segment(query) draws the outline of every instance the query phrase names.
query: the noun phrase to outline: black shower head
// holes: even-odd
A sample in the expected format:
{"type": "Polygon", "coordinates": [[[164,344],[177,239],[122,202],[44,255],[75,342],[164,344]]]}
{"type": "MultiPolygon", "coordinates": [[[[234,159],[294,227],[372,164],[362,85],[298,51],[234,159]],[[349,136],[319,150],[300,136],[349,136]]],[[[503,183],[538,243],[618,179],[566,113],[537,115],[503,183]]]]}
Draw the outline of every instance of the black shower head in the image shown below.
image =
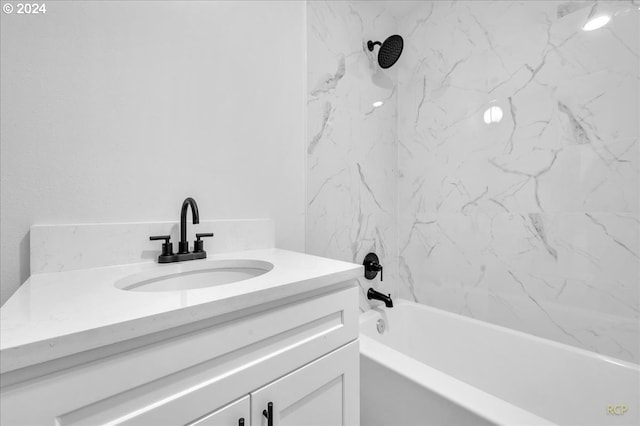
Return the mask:
{"type": "Polygon", "coordinates": [[[401,55],[403,48],[403,38],[399,35],[393,35],[389,37],[382,43],[378,41],[374,42],[370,40],[367,44],[369,51],[373,51],[375,45],[381,45],[378,54],[378,62],[381,68],[385,69],[389,68],[395,64],[401,55]]]}

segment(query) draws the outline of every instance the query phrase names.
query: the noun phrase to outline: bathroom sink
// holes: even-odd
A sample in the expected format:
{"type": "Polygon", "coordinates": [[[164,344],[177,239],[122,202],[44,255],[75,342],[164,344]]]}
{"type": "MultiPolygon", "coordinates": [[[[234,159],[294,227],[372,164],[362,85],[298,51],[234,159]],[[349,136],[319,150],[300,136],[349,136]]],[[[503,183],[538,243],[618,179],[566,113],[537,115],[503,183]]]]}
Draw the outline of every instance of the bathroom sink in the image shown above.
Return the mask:
{"type": "Polygon", "coordinates": [[[222,260],[210,261],[188,265],[184,264],[165,266],[152,270],[128,276],[115,283],[116,287],[126,291],[149,292],[157,292],[199,289],[229,284],[250,279],[265,274],[273,268],[273,264],[268,262],[253,260],[239,259],[237,260],[222,260]]]}

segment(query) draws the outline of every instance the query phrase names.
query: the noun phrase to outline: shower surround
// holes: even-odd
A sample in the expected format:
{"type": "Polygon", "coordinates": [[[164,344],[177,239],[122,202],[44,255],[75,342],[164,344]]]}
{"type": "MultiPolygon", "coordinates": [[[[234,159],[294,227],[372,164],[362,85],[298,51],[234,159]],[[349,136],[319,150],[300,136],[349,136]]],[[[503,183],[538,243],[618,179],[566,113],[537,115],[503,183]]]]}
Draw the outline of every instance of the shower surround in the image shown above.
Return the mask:
{"type": "Polygon", "coordinates": [[[639,320],[640,257],[638,107],[640,10],[631,2],[599,3],[599,7],[616,14],[607,27],[589,33],[581,30],[593,3],[547,2],[417,1],[404,16],[393,19],[383,10],[366,13],[360,2],[308,2],[309,137],[307,251],[356,262],[373,246],[384,245],[385,269],[399,268],[388,277],[387,290],[403,298],[630,361],[640,363],[639,320]],[[377,70],[356,65],[370,59],[361,47],[371,37],[383,38],[397,32],[406,41],[400,61],[386,73],[395,83],[391,102],[367,116],[370,92],[380,89],[370,81],[377,70]],[[493,105],[503,109],[503,121],[488,126],[483,120],[484,112],[493,105]],[[342,78],[325,80],[331,89],[317,96],[321,73],[342,78]],[[373,21],[386,23],[372,34],[358,29],[371,27],[373,21]],[[332,40],[318,52],[319,33],[332,40]],[[346,60],[341,72],[337,64],[342,54],[346,60]]]}
{"type": "Polygon", "coordinates": [[[606,28],[588,33],[581,30],[591,7],[585,7],[566,15],[562,2],[424,2],[412,15],[400,22],[401,33],[406,34],[405,55],[398,68],[399,207],[399,252],[401,297],[638,363],[640,359],[638,333],[640,264],[638,205],[639,160],[638,131],[639,10],[629,4],[600,4],[618,13],[606,28]],[[485,125],[482,113],[492,105],[505,111],[500,124],[485,125]]]}
{"type": "Polygon", "coordinates": [[[308,33],[307,44],[308,93],[307,120],[307,220],[306,249],[309,253],[361,264],[368,252],[376,252],[384,269],[384,282],[359,278],[361,290],[360,309],[368,309],[369,305],[365,293],[370,286],[396,297],[398,284],[397,263],[397,194],[396,89],[394,68],[380,73],[375,55],[367,50],[367,40],[377,41],[395,33],[397,23],[378,2],[307,2],[308,33]],[[383,105],[376,108],[371,104],[382,100],[383,105]]]}

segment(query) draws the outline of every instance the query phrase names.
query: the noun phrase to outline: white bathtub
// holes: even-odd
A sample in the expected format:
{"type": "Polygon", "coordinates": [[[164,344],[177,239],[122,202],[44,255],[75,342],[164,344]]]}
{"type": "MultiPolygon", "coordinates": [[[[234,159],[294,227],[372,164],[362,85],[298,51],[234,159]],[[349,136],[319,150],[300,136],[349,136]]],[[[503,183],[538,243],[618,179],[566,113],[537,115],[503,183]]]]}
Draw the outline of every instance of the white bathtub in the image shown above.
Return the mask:
{"type": "Polygon", "coordinates": [[[488,424],[511,425],[640,425],[640,366],[512,330],[403,300],[397,300],[393,309],[377,308],[362,314],[360,319],[361,355],[361,422],[362,426],[441,425],[479,425],[488,424]],[[386,331],[380,335],[375,324],[381,319],[386,323],[386,331]]]}

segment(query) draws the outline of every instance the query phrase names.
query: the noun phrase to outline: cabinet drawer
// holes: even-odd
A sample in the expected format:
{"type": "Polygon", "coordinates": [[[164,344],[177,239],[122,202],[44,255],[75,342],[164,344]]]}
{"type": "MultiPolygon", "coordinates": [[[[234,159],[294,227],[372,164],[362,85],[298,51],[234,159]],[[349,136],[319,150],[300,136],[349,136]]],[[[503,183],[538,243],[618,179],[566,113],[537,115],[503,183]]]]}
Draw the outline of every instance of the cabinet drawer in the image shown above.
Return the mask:
{"type": "Polygon", "coordinates": [[[294,303],[194,333],[139,351],[122,354],[114,359],[76,369],[56,378],[31,387],[23,393],[2,393],[6,404],[42,404],[37,416],[22,417],[16,412],[2,418],[9,424],[34,424],[51,423],[54,418],[60,426],[87,424],[119,424],[138,425],[161,424],[186,424],[300,367],[357,338],[358,334],[358,289],[353,287],[294,303]],[[174,364],[173,373],[163,375],[134,387],[121,386],[120,392],[114,392],[120,379],[126,385],[155,367],[166,372],[165,364],[174,364]],[[111,393],[105,398],[95,398],[107,387],[111,393]],[[184,365],[187,358],[189,367],[175,371],[175,365],[184,365]]]}
{"type": "Polygon", "coordinates": [[[248,395],[219,409],[192,423],[190,423],[186,426],[232,426],[239,425],[242,418],[245,426],[250,426],[250,396],[248,395]]]}

